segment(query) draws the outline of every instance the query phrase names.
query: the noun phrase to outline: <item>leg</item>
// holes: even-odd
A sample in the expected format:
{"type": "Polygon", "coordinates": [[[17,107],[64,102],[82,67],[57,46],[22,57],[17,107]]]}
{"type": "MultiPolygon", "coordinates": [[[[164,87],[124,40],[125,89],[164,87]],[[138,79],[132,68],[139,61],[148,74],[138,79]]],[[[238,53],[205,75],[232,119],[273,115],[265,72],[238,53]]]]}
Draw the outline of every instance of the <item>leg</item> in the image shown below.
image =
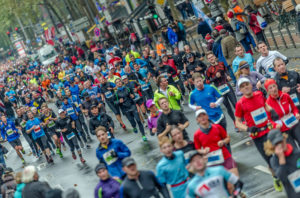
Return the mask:
{"type": "Polygon", "coordinates": [[[134,118],[138,124],[139,125],[139,129],[143,137],[145,134],[144,127],[139,117],[137,110],[136,110],[132,112],[134,117],[134,118]]]}
{"type": "Polygon", "coordinates": [[[124,111],[125,115],[133,128],[136,128],[136,123],[133,115],[132,112],[125,112],[124,111]]]}
{"type": "Polygon", "coordinates": [[[235,117],[229,102],[228,95],[230,93],[226,93],[228,94],[223,95],[224,99],[223,103],[226,108],[229,115],[234,122],[235,118],[235,117]]]}

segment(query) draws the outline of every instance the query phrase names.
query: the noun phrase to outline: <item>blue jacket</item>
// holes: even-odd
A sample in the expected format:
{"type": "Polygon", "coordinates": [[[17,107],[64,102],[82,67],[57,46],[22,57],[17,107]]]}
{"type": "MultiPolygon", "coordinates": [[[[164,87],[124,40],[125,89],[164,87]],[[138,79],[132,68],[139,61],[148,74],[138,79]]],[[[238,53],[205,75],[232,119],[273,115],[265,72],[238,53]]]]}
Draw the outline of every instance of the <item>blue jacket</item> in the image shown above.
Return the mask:
{"type": "Polygon", "coordinates": [[[1,122],[0,129],[1,127],[1,135],[4,141],[7,137],[7,141],[9,142],[14,141],[14,140],[19,138],[19,133],[18,133],[16,128],[14,122],[10,121],[12,120],[7,120],[7,124],[5,126],[4,122],[1,122]]]}
{"type": "Polygon", "coordinates": [[[71,95],[74,95],[79,96],[79,88],[77,84],[76,83],[73,87],[71,86],[70,85],[69,89],[71,93],[71,95]]]}
{"type": "Polygon", "coordinates": [[[68,103],[70,104],[74,104],[75,108],[77,112],[80,112],[81,110],[79,106],[80,103],[81,105],[81,100],[80,99],[77,95],[73,95],[68,99],[68,103]]]}
{"type": "Polygon", "coordinates": [[[63,101],[62,105],[62,109],[67,112],[66,113],[66,114],[71,117],[72,120],[77,120],[78,118],[77,114],[75,113],[77,112],[76,109],[75,104],[71,103],[70,104],[70,99],[68,99],[68,103],[66,105],[63,101]]]}
{"type": "Polygon", "coordinates": [[[100,144],[96,150],[96,155],[99,161],[104,163],[107,165],[107,169],[110,175],[113,177],[115,176],[120,178],[125,175],[125,174],[122,169],[122,159],[123,159],[131,155],[131,153],[129,149],[121,140],[115,139],[110,139],[110,141],[107,147],[108,148],[103,148],[100,144]],[[111,153],[112,151],[116,153],[117,157],[112,156],[111,153]]]}
{"type": "Polygon", "coordinates": [[[25,186],[25,183],[19,183],[21,184],[17,184],[17,186],[14,196],[14,198],[22,198],[22,191],[25,186]]]}
{"type": "MultiPolygon", "coordinates": [[[[143,67],[147,67],[148,63],[146,61],[136,58],[135,61],[137,64],[141,66],[141,69],[143,67]]],[[[130,62],[130,66],[132,70],[134,70],[133,63],[134,62],[130,62]]]]}
{"type": "Polygon", "coordinates": [[[169,27],[167,33],[168,39],[171,45],[173,45],[178,42],[178,37],[176,33],[169,27]]]}
{"type": "Polygon", "coordinates": [[[42,127],[43,126],[40,126],[41,121],[37,118],[32,119],[34,120],[28,120],[26,123],[26,125],[25,129],[27,130],[31,129],[35,124],[36,128],[37,129],[34,129],[31,133],[33,139],[36,140],[36,139],[41,137],[45,135],[45,133],[42,127]]]}
{"type": "Polygon", "coordinates": [[[221,43],[222,38],[220,37],[216,39],[213,45],[213,50],[212,50],[214,54],[218,59],[219,62],[223,62],[226,67],[228,67],[228,65],[226,61],[226,59],[223,54],[221,43]]]}

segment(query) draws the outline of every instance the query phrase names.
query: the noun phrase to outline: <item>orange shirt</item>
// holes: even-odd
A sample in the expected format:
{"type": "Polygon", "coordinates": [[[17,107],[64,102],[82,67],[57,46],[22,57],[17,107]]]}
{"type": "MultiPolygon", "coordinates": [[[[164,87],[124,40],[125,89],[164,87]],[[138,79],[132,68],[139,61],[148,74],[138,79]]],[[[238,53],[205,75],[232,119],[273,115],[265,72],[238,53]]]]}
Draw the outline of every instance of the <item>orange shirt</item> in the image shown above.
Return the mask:
{"type": "Polygon", "coordinates": [[[47,89],[51,82],[48,78],[47,80],[42,81],[42,83],[41,83],[43,88],[46,89],[47,89]]]}
{"type": "Polygon", "coordinates": [[[166,49],[164,45],[161,43],[157,44],[156,45],[156,50],[158,55],[161,56],[162,52],[161,51],[162,49],[166,49]]]}
{"type": "MultiPolygon", "coordinates": [[[[236,5],[233,9],[233,10],[236,14],[239,13],[245,12],[244,11],[240,6],[236,5]]],[[[236,15],[237,20],[242,21],[240,22],[244,22],[243,15],[236,15]]]]}

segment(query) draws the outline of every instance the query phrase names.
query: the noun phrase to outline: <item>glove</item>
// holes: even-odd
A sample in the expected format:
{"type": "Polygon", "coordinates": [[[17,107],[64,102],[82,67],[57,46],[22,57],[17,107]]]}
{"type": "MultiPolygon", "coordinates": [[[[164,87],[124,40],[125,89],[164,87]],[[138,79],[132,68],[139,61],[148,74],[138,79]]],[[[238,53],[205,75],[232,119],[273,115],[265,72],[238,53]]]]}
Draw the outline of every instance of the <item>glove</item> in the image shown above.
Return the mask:
{"type": "Polygon", "coordinates": [[[280,120],[279,116],[278,115],[274,109],[273,109],[270,111],[271,115],[271,119],[274,121],[280,120]]]}
{"type": "Polygon", "coordinates": [[[111,157],[116,158],[114,157],[118,157],[116,152],[113,150],[111,152],[110,150],[111,157]]]}
{"type": "Polygon", "coordinates": [[[254,126],[253,126],[249,128],[248,126],[248,131],[251,133],[257,133],[258,131],[258,127],[254,126]]]}

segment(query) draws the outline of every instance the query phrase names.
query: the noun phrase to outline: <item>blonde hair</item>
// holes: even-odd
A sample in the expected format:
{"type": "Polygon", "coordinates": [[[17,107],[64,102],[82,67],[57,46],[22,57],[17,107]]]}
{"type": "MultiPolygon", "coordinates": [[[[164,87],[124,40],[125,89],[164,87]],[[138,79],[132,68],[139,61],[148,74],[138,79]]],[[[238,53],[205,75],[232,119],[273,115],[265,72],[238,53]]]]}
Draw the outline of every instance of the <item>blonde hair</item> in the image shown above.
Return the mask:
{"type": "Polygon", "coordinates": [[[247,61],[242,61],[239,63],[239,67],[238,70],[235,74],[235,75],[238,81],[239,77],[240,79],[241,73],[240,66],[241,66],[248,63],[247,61]]]}
{"type": "Polygon", "coordinates": [[[166,136],[165,136],[159,139],[159,146],[162,147],[163,145],[167,143],[172,144],[171,140],[166,136]]]}
{"type": "MultiPolygon", "coordinates": [[[[273,155],[275,152],[275,145],[272,144],[270,140],[266,140],[268,141],[264,142],[264,150],[266,155],[269,156],[273,155]]],[[[283,138],[286,140],[288,138],[288,134],[283,134],[283,138]]]]}

